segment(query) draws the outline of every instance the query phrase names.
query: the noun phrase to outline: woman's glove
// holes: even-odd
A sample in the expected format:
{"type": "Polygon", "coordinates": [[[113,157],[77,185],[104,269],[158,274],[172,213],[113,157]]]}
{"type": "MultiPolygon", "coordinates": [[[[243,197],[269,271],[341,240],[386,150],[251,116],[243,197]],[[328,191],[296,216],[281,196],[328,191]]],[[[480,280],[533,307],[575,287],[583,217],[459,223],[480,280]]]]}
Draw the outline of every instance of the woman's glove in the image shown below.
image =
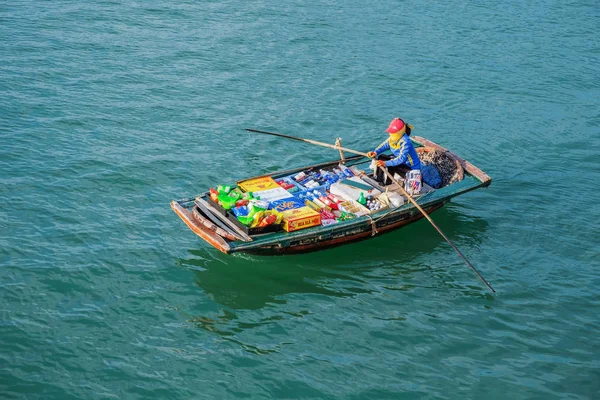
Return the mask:
{"type": "Polygon", "coordinates": [[[378,155],[373,151],[370,152],[368,152],[367,155],[369,158],[374,158],[378,155]]]}
{"type": "Polygon", "coordinates": [[[386,167],[385,161],[383,160],[376,160],[375,163],[378,167],[382,167],[382,168],[386,167]]]}

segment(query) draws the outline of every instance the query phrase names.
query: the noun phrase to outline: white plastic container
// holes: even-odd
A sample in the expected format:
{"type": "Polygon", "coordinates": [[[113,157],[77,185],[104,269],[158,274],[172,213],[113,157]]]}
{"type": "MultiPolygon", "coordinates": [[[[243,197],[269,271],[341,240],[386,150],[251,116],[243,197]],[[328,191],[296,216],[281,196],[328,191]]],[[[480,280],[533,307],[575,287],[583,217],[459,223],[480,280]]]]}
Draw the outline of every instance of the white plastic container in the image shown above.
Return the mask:
{"type": "Polygon", "coordinates": [[[291,193],[284,189],[280,187],[277,188],[264,190],[265,191],[258,191],[254,192],[254,196],[257,196],[261,200],[269,202],[286,198],[293,197],[291,193]]]}
{"type": "Polygon", "coordinates": [[[376,164],[376,160],[372,159],[370,164],[368,168],[373,171],[377,168],[376,164]]]}
{"type": "MultiPolygon", "coordinates": [[[[380,191],[374,188],[368,191],[359,189],[345,184],[341,182],[337,182],[332,184],[329,192],[345,200],[355,200],[359,198],[361,194],[366,197],[370,195],[376,196],[380,194],[380,191]]],[[[348,178],[344,181],[352,181],[358,183],[362,185],[366,185],[371,186],[359,178],[354,177],[352,178],[348,178]]]]}
{"type": "Polygon", "coordinates": [[[420,170],[411,170],[406,173],[405,186],[405,191],[412,195],[417,195],[421,193],[422,185],[422,179],[420,170]]]}

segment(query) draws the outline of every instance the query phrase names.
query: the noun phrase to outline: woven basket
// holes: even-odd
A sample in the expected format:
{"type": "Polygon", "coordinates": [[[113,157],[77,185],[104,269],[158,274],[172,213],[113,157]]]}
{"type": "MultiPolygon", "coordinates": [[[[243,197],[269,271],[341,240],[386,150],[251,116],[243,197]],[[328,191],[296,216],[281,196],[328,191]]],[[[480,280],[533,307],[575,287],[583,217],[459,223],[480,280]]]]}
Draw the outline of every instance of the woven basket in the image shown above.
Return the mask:
{"type": "Polygon", "coordinates": [[[444,152],[431,147],[418,147],[416,150],[423,165],[434,165],[438,170],[442,179],[442,186],[445,186],[464,180],[464,169],[458,160],[444,152]]]}

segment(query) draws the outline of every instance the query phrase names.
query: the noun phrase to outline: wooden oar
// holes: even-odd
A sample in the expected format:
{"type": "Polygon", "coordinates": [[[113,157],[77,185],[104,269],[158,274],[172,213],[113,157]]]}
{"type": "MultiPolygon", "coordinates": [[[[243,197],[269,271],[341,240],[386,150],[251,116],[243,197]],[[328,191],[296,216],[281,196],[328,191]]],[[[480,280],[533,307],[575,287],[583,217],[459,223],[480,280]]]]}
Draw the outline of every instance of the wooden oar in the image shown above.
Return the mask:
{"type": "MultiPolygon", "coordinates": [[[[456,252],[475,273],[482,282],[494,293],[496,292],[492,287],[471,263],[434,222],[421,206],[417,203],[409,193],[405,191],[401,184],[392,176],[386,168],[382,168],[383,171],[389,179],[397,185],[401,191],[409,200],[424,216],[438,232],[451,246],[456,252]]],[[[246,129],[247,131],[276,136],[308,143],[329,148],[346,151],[352,153],[361,155],[368,157],[367,153],[361,152],[354,150],[321,142],[278,133],[262,131],[253,129],[246,129]]]]}
{"type": "Polygon", "coordinates": [[[367,157],[367,153],[361,152],[343,147],[321,142],[292,136],[282,134],[278,133],[270,132],[246,128],[246,131],[264,134],[281,137],[285,138],[304,142],[317,145],[334,149],[341,150],[360,155],[367,157]]]}
{"type": "Polygon", "coordinates": [[[438,232],[451,246],[456,252],[466,263],[475,273],[484,284],[494,293],[496,292],[492,287],[478,271],[464,255],[442,231],[434,222],[430,217],[414,199],[406,192],[402,186],[390,173],[386,168],[382,168],[383,171],[391,181],[398,185],[402,192],[425,217],[438,232]]]}

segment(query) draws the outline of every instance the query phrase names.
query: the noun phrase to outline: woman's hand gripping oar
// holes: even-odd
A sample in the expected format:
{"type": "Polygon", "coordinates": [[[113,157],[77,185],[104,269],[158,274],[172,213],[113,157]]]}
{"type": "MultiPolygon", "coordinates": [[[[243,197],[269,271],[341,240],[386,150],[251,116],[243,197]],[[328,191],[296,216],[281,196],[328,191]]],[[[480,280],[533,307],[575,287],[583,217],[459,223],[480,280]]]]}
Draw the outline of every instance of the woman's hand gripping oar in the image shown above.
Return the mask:
{"type": "MultiPolygon", "coordinates": [[[[382,168],[383,171],[388,178],[393,182],[398,185],[401,191],[408,199],[424,216],[438,232],[451,246],[456,252],[475,273],[482,282],[494,293],[496,292],[492,287],[452,242],[441,230],[417,202],[406,192],[402,186],[389,172],[386,168],[382,168]]],[[[246,129],[247,131],[281,137],[293,140],[301,141],[307,143],[329,148],[346,151],[352,153],[368,157],[370,156],[370,154],[330,144],[283,134],[250,129],[246,129]]]]}

